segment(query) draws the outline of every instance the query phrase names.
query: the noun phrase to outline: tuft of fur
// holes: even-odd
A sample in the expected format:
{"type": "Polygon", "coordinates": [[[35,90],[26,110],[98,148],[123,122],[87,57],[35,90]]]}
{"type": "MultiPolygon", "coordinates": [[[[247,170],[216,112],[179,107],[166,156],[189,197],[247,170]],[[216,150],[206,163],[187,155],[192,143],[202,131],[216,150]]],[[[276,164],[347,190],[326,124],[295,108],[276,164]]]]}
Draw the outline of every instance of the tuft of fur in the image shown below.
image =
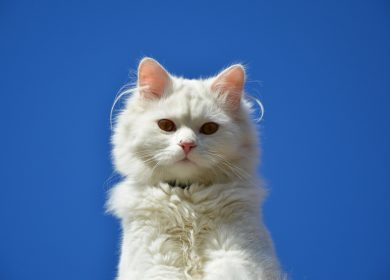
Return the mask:
{"type": "MultiPolygon", "coordinates": [[[[121,251],[117,280],[155,280],[159,279],[186,280],[280,280],[282,276],[269,234],[263,223],[260,208],[264,195],[264,189],[255,171],[259,155],[256,132],[250,118],[251,104],[244,98],[229,96],[230,92],[220,93],[212,86],[219,82],[218,76],[207,79],[190,80],[167,74],[169,78],[163,93],[153,93],[152,99],[143,96],[144,87],[139,84],[125,93],[130,93],[124,108],[117,118],[112,139],[114,164],[117,170],[123,177],[123,181],[111,189],[107,205],[108,210],[120,219],[123,231],[121,251]],[[197,145],[188,156],[192,163],[180,163],[184,153],[178,143],[183,140],[195,141],[197,145]],[[220,125],[218,131],[211,135],[203,135],[198,131],[202,124],[212,121],[220,125]],[[162,131],[156,123],[160,119],[169,119],[175,122],[177,130],[173,132],[162,131]],[[238,101],[238,107],[233,109],[229,100],[238,101]]],[[[154,61],[148,61],[161,72],[167,71],[154,61]]]]}

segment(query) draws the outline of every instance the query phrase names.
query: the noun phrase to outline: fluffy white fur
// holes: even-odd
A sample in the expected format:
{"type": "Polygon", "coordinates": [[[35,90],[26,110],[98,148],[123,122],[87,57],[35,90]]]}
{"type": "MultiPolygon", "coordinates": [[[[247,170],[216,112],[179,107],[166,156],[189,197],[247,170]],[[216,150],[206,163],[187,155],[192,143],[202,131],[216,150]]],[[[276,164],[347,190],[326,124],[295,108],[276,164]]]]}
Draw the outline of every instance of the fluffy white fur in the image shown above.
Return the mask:
{"type": "Polygon", "coordinates": [[[191,80],[172,76],[154,60],[147,58],[140,63],[144,68],[153,67],[150,76],[142,77],[144,69],[139,68],[139,80],[116,122],[113,137],[113,154],[116,169],[123,175],[124,180],[111,190],[107,208],[121,220],[123,231],[122,246],[117,280],[169,280],[199,279],[206,280],[272,280],[281,279],[281,274],[269,235],[262,221],[260,207],[264,193],[255,171],[258,157],[256,132],[249,118],[250,104],[243,98],[239,83],[240,71],[244,74],[242,66],[236,64],[216,77],[208,79],[191,80]],[[209,135],[199,134],[199,128],[205,123],[211,121],[220,125],[216,133],[209,135]],[[192,141],[197,145],[188,155],[189,162],[182,162],[185,153],[178,144],[181,140],[192,141]],[[177,130],[173,132],[165,132],[156,125],[159,119],[169,119],[175,122],[177,130]],[[233,70],[238,72],[225,80],[223,76],[233,70]],[[240,91],[230,89],[236,85],[240,91]],[[179,187],[188,184],[187,188],[179,187]]]}

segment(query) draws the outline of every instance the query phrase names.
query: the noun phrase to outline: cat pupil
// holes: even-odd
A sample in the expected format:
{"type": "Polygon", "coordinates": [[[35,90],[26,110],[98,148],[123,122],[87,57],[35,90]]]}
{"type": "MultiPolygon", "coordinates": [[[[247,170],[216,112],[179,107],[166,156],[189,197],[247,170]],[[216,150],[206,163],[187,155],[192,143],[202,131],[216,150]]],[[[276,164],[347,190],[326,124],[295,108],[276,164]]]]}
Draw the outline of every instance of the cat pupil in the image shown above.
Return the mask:
{"type": "Polygon", "coordinates": [[[201,128],[200,127],[200,132],[204,134],[209,135],[214,133],[218,130],[219,126],[219,125],[213,122],[210,122],[203,124],[201,128]]]}
{"type": "Polygon", "coordinates": [[[176,127],[173,121],[166,119],[162,119],[158,121],[158,125],[160,129],[165,130],[163,131],[171,132],[176,130],[176,127]]]}

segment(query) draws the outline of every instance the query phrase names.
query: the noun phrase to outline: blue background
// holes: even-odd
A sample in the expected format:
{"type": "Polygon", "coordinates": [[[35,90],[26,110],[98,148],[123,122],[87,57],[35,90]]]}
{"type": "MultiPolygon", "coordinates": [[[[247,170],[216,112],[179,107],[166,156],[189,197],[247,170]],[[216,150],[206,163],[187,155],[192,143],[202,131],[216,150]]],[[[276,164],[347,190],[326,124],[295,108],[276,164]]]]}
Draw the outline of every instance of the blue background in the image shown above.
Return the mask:
{"type": "Polygon", "coordinates": [[[270,194],[264,208],[265,218],[271,231],[283,266],[293,279],[321,280],[338,279],[390,279],[390,152],[389,148],[390,138],[390,4],[385,1],[336,0],[320,1],[153,1],[15,1],[1,0],[0,5],[0,109],[1,134],[0,253],[0,279],[79,280],[113,279],[118,255],[120,230],[117,221],[104,213],[106,193],[116,179],[111,167],[109,111],[117,90],[129,80],[129,74],[143,55],[154,56],[172,72],[189,77],[212,75],[228,64],[240,61],[248,65],[249,76],[248,91],[261,98],[267,112],[260,126],[264,152],[261,172],[267,180],[270,194]]]}

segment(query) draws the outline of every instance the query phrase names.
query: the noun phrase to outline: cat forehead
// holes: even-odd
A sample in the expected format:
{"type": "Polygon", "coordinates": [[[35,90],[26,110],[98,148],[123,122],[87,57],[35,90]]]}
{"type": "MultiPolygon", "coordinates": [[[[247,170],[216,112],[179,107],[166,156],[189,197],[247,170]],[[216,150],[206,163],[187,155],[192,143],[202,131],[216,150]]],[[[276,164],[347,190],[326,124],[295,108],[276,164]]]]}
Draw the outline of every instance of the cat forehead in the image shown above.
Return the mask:
{"type": "Polygon", "coordinates": [[[215,97],[211,91],[208,80],[191,80],[180,78],[175,78],[173,81],[171,92],[157,104],[160,112],[178,118],[189,118],[194,119],[216,117],[222,113],[218,105],[215,97]]]}
{"type": "Polygon", "coordinates": [[[173,94],[177,94],[179,93],[184,96],[189,97],[193,96],[198,97],[204,95],[205,95],[206,98],[210,92],[210,81],[209,79],[205,80],[199,79],[188,79],[182,78],[172,77],[172,92],[173,94]]]}

